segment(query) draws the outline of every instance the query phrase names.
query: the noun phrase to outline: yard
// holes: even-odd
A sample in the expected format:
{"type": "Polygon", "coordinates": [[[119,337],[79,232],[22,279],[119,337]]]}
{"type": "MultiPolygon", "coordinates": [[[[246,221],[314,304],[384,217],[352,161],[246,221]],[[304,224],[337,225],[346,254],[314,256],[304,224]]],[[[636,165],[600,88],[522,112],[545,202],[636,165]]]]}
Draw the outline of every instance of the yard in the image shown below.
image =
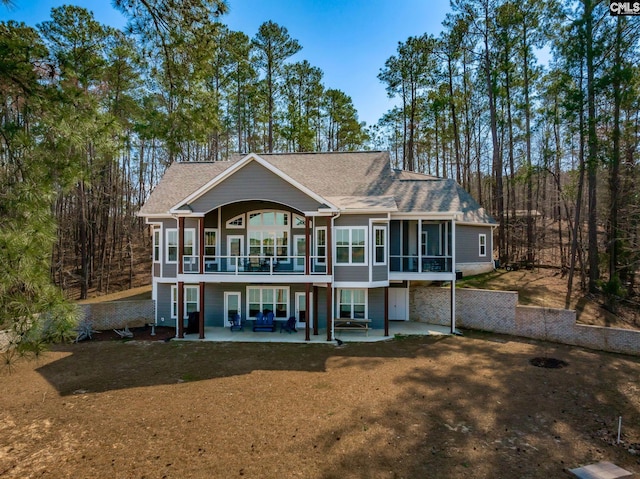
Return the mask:
{"type": "Polygon", "coordinates": [[[35,362],[21,361],[3,375],[0,397],[0,477],[15,478],[296,478],[569,478],[568,469],[606,459],[636,474],[640,473],[640,359],[502,336],[468,332],[462,337],[399,338],[383,343],[346,343],[339,348],[333,344],[211,343],[164,341],[95,341],[58,347],[35,362]],[[555,370],[531,366],[531,358],[546,357],[567,361],[568,366],[555,370]],[[622,443],[616,444],[618,419],[622,415],[622,443]]]}

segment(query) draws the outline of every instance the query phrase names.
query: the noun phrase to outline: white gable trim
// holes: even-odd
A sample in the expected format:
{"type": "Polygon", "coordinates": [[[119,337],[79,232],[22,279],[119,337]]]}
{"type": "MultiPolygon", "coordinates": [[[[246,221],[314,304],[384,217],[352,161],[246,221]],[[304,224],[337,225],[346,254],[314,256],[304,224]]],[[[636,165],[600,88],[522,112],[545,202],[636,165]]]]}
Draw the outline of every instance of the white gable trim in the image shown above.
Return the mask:
{"type": "Polygon", "coordinates": [[[169,211],[173,214],[183,214],[185,210],[180,210],[180,208],[194,201],[231,176],[252,161],[256,162],[319,203],[328,205],[331,211],[340,211],[337,207],[327,200],[303,185],[296,181],[274,166],[254,153],[250,153],[232,166],[208,182],[203,186],[174,206],[169,211]]]}

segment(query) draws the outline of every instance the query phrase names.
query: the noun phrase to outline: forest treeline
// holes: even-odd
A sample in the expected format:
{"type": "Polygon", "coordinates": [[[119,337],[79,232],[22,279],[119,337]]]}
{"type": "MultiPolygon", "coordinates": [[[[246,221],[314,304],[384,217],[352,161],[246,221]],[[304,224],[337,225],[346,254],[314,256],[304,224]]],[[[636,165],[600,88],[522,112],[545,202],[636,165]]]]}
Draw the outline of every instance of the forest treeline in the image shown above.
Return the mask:
{"type": "Polygon", "coordinates": [[[378,146],[391,151],[397,167],[457,179],[499,222],[495,235],[496,257],[499,261],[560,267],[567,276],[570,291],[578,272],[581,287],[593,293],[603,293],[606,304],[613,310],[620,299],[636,295],[636,275],[640,259],[639,228],[638,155],[640,98],[639,43],[639,16],[613,15],[608,2],[589,0],[566,1],[452,0],[452,13],[446,17],[439,37],[426,34],[400,42],[395,55],[388,59],[378,75],[390,95],[399,99],[399,106],[386,113],[370,134],[378,146]]]}
{"type": "Polygon", "coordinates": [[[495,256],[501,261],[543,262],[543,248],[553,250],[551,263],[566,270],[570,285],[577,271],[582,287],[607,293],[607,299],[633,295],[640,252],[638,241],[639,204],[637,191],[639,95],[637,16],[611,16],[608,2],[590,0],[560,1],[455,0],[438,37],[427,34],[400,40],[396,53],[380,66],[379,78],[398,105],[372,126],[362,123],[348,94],[323,83],[323,70],[300,58],[305,50],[284,26],[266,20],[255,33],[231,31],[223,22],[228,5],[222,0],[115,0],[113,5],[129,19],[123,31],[100,23],[87,9],[69,5],[52,9],[50,19],[34,27],[10,21],[0,23],[0,279],[0,310],[5,318],[22,317],[63,302],[58,292],[75,290],[84,298],[93,290],[104,292],[132,285],[138,262],[149,264],[148,232],[135,214],[172,161],[219,161],[241,152],[391,150],[394,167],[457,179],[497,219],[495,256]]]}

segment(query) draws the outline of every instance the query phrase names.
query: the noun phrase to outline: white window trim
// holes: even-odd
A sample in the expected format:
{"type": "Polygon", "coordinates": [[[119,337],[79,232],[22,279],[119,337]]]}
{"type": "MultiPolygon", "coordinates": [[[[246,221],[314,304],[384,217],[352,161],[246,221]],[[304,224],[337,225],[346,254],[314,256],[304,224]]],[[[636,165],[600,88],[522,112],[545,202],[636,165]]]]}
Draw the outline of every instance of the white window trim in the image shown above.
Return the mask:
{"type": "MultiPolygon", "coordinates": [[[[287,295],[286,302],[286,312],[285,319],[290,318],[291,295],[289,286],[246,286],[246,314],[249,318],[250,310],[250,290],[260,290],[260,308],[261,312],[264,309],[262,303],[262,290],[273,290],[274,305],[274,309],[276,304],[276,290],[285,290],[287,295]]],[[[274,315],[275,315],[276,311],[274,310],[274,315]]]]}
{"type": "Polygon", "coordinates": [[[486,257],[487,255],[487,235],[485,234],[479,234],[479,257],[486,257]]]}
{"type": "Polygon", "coordinates": [[[302,216],[293,214],[292,217],[293,215],[292,227],[300,229],[300,228],[304,228],[306,224],[306,218],[302,216]],[[298,222],[302,222],[299,225],[298,222]]]}
{"type": "Polygon", "coordinates": [[[191,255],[186,256],[198,256],[198,243],[197,232],[195,228],[184,228],[184,244],[180,246],[182,247],[183,255],[187,255],[184,252],[187,243],[186,239],[187,239],[188,234],[191,234],[193,239],[192,244],[193,247],[191,255]]]}
{"type": "MultiPolygon", "coordinates": [[[[187,316],[187,301],[186,301],[188,289],[195,289],[196,293],[196,300],[197,310],[199,310],[200,301],[199,292],[199,286],[195,285],[184,285],[183,308],[183,318],[187,316]]],[[[171,319],[178,319],[176,314],[177,310],[178,296],[178,289],[177,285],[171,285],[171,309],[170,314],[171,319]]]]}
{"type": "Polygon", "coordinates": [[[215,250],[214,260],[213,261],[217,263],[218,258],[219,254],[219,234],[217,228],[204,228],[204,243],[202,246],[203,256],[212,256],[206,254],[206,247],[210,246],[214,246],[215,250]],[[207,245],[206,240],[206,233],[213,232],[215,233],[215,245],[207,245]]]}
{"type": "Polygon", "coordinates": [[[231,229],[244,229],[246,224],[245,213],[238,215],[230,219],[226,222],[226,228],[231,229]],[[240,225],[232,224],[234,222],[238,220],[242,220],[240,225]]]}
{"type": "MultiPolygon", "coordinates": [[[[341,265],[368,266],[369,262],[368,260],[367,227],[361,226],[342,226],[335,228],[335,237],[333,242],[335,263],[337,265],[341,265]],[[353,251],[352,232],[355,230],[361,230],[364,234],[364,262],[353,262],[353,251]],[[338,231],[349,230],[349,242],[348,246],[349,252],[349,262],[342,262],[338,261],[338,256],[337,252],[338,248],[338,231]]],[[[345,245],[340,247],[346,247],[345,245]]]]}
{"type": "Polygon", "coordinates": [[[382,266],[387,265],[387,242],[388,244],[387,228],[386,226],[378,225],[374,225],[373,230],[373,239],[372,243],[373,249],[373,264],[375,265],[382,266]],[[382,245],[383,251],[383,261],[378,263],[377,258],[377,250],[379,246],[376,243],[377,231],[382,231],[384,241],[382,245]]]}
{"type": "Polygon", "coordinates": [[[316,264],[321,265],[325,265],[327,256],[327,229],[326,225],[321,227],[316,227],[315,232],[314,253],[316,264]],[[321,257],[319,254],[318,247],[320,246],[318,243],[318,231],[324,231],[324,242],[325,254],[321,257]]]}
{"type": "Polygon", "coordinates": [[[247,221],[246,223],[247,229],[260,229],[267,230],[273,228],[278,228],[282,229],[286,228],[291,229],[291,213],[285,210],[269,209],[265,209],[261,210],[255,210],[247,212],[247,221]],[[287,219],[287,225],[279,225],[274,223],[273,225],[265,225],[262,223],[265,213],[280,213],[285,215],[287,219]],[[261,217],[261,225],[251,225],[250,222],[251,215],[255,214],[259,214],[261,217]]]}
{"type": "Polygon", "coordinates": [[[167,264],[177,264],[179,255],[179,247],[180,249],[178,230],[177,228],[167,228],[165,231],[165,259],[167,264]],[[171,247],[176,247],[176,260],[170,260],[169,249],[171,247]],[[176,240],[175,245],[170,244],[169,237],[174,232],[176,240]]]}
{"type": "MultiPolygon", "coordinates": [[[[341,299],[342,291],[348,290],[349,291],[364,291],[364,319],[369,318],[368,313],[368,288],[339,288],[337,291],[337,297],[336,306],[337,310],[335,312],[336,318],[340,318],[340,306],[344,303],[341,303],[341,299]]],[[[354,304],[352,300],[351,305],[351,310],[352,316],[354,316],[353,311],[353,306],[354,304]]],[[[353,294],[352,297],[353,300],[353,294]]]]}
{"type": "Polygon", "coordinates": [[[153,233],[153,263],[160,263],[162,254],[161,255],[162,249],[162,230],[159,228],[154,228],[153,233]],[[157,251],[157,257],[155,256],[157,251]]]}
{"type": "Polygon", "coordinates": [[[247,213],[247,221],[246,225],[247,237],[247,251],[251,251],[251,244],[250,233],[261,233],[260,250],[260,256],[268,256],[264,254],[264,233],[273,233],[273,248],[274,252],[273,257],[280,258],[280,262],[284,264],[290,263],[290,257],[292,249],[291,218],[291,213],[283,210],[266,209],[268,210],[255,210],[247,213]],[[266,225],[262,224],[258,225],[251,225],[249,219],[252,214],[258,214],[262,215],[265,213],[282,213],[287,216],[287,225],[266,225]],[[277,256],[278,243],[277,245],[277,234],[281,232],[286,232],[286,237],[287,241],[286,248],[286,254],[283,256],[277,256]]]}
{"type": "Polygon", "coordinates": [[[224,326],[230,326],[229,319],[228,311],[229,307],[229,296],[238,296],[238,313],[242,318],[242,307],[241,303],[242,297],[242,293],[239,291],[225,291],[224,294],[224,326]]]}

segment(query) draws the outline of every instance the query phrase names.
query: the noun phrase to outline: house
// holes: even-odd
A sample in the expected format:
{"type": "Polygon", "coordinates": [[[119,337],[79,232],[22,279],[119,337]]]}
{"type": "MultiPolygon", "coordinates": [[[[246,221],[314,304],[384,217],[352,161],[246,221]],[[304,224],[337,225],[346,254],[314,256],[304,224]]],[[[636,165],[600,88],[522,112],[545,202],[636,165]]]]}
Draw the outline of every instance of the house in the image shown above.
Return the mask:
{"type": "Polygon", "coordinates": [[[204,339],[205,327],[226,327],[237,314],[247,323],[264,310],[274,312],[276,321],[285,321],[293,315],[306,337],[326,329],[327,340],[332,340],[335,326],[381,329],[389,336],[389,321],[429,320],[409,317],[409,300],[415,289],[435,281],[451,285],[451,331],[455,328],[455,276],[493,270],[492,229],[496,222],[455,181],[391,168],[388,151],[329,153],[251,154],[223,162],[177,162],[171,165],[139,213],[153,230],[153,298],[156,302],[156,320],[176,327],[177,336],[182,338],[188,313],[198,320],[199,337],[204,339]]]}

